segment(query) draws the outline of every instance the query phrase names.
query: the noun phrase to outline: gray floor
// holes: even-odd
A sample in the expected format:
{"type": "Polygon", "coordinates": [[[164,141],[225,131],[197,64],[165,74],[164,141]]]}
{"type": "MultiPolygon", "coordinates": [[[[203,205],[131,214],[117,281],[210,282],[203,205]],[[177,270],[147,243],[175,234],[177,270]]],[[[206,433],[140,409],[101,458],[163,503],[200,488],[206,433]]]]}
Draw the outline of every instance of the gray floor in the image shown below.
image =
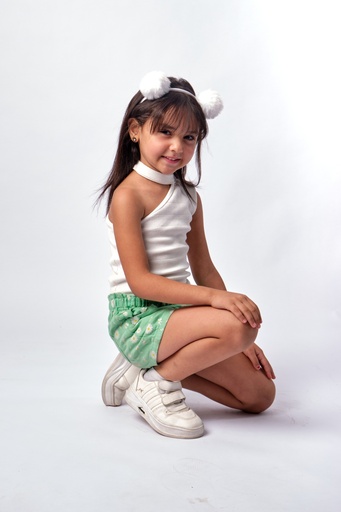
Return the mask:
{"type": "Polygon", "coordinates": [[[263,511],[339,512],[340,490],[340,404],[336,387],[332,412],[324,402],[324,387],[301,389],[298,395],[293,383],[284,378],[285,370],[277,367],[278,398],[272,409],[263,415],[253,416],[228,410],[196,394],[187,392],[188,402],[204,420],[206,432],[202,439],[187,441],[171,439],[157,435],[126,403],[119,408],[107,408],[101,403],[100,390],[101,377],[115,352],[110,343],[98,347],[89,343],[84,351],[72,341],[48,345],[40,341],[21,342],[12,340],[2,344],[3,356],[0,361],[1,377],[1,479],[0,512],[71,512],[148,511],[263,511]]]}

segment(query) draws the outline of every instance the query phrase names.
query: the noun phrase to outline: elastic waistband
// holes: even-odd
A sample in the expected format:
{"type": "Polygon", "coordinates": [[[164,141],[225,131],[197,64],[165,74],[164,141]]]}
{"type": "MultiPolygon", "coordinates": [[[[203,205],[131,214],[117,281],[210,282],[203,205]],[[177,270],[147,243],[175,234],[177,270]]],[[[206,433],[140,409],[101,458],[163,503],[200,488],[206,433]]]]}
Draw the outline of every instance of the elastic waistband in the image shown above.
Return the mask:
{"type": "Polygon", "coordinates": [[[140,298],[132,294],[117,293],[113,293],[108,296],[109,303],[112,308],[125,308],[127,309],[133,307],[147,307],[153,304],[159,306],[167,304],[148,300],[140,298]]]}

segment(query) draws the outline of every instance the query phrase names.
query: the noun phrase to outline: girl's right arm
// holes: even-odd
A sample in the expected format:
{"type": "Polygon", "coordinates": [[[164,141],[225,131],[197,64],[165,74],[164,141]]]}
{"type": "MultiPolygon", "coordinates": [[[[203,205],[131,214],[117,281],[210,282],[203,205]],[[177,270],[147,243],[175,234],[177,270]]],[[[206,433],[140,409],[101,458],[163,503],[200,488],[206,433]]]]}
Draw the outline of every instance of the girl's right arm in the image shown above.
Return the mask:
{"type": "Polygon", "coordinates": [[[208,287],[182,283],[151,273],[142,235],[141,221],[144,216],[144,207],[141,195],[137,189],[121,186],[115,190],[109,212],[109,218],[113,224],[115,237],[120,260],[129,286],[133,294],[144,299],[175,304],[202,305],[209,305],[221,309],[226,309],[230,311],[243,323],[248,323],[253,327],[257,327],[261,322],[260,314],[257,307],[252,301],[245,296],[208,287]]]}

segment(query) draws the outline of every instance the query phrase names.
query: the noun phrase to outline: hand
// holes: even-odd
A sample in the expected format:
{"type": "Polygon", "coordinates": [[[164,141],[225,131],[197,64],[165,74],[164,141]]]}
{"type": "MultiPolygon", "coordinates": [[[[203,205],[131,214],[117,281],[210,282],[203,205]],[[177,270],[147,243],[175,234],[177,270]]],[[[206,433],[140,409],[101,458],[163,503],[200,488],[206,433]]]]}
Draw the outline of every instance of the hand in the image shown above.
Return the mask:
{"type": "Polygon", "coordinates": [[[273,370],[271,365],[268,360],[265,356],[264,353],[260,347],[254,343],[250,347],[243,352],[249,359],[256,370],[262,370],[269,379],[275,379],[276,377],[273,370]]]}
{"type": "Polygon", "coordinates": [[[262,318],[259,309],[255,303],[245,295],[221,290],[215,290],[215,292],[211,304],[212,307],[219,309],[225,309],[233,313],[243,324],[249,323],[252,328],[260,328],[262,322],[262,318]]]}

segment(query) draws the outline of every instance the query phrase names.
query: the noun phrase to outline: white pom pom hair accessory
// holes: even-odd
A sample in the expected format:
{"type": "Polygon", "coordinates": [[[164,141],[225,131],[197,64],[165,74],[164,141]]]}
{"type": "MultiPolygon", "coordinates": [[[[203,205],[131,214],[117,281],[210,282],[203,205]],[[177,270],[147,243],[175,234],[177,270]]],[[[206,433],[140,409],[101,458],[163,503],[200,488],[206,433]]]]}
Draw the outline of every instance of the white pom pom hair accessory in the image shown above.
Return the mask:
{"type": "Polygon", "coordinates": [[[171,83],[168,77],[163,72],[155,71],[145,75],[141,81],[140,86],[140,90],[144,97],[143,97],[142,102],[146,100],[154,100],[160,98],[169,92],[172,91],[184,93],[195,98],[201,106],[206,118],[208,119],[212,119],[218,116],[223,109],[223,102],[219,94],[213,90],[208,90],[204,91],[197,96],[194,95],[190,92],[184,89],[171,87],[171,83]]]}

